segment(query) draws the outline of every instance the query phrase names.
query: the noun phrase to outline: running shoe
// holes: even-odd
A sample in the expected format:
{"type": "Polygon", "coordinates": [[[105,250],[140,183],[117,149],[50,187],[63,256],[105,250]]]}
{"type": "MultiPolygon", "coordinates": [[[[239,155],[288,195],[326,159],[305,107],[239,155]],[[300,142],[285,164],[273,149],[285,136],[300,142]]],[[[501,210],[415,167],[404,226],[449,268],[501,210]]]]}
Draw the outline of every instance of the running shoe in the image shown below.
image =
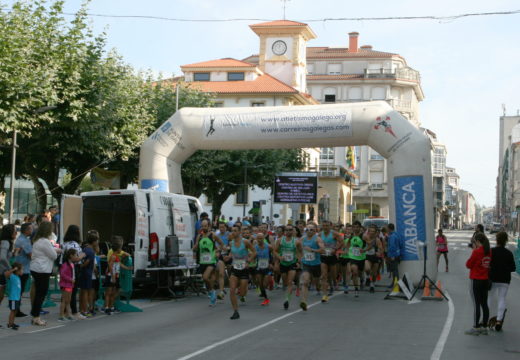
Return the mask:
{"type": "Polygon", "coordinates": [[[354,296],[357,298],[359,297],[359,292],[358,288],[355,288],[354,296]]]}
{"type": "Polygon", "coordinates": [[[285,310],[287,310],[289,307],[289,302],[286,300],[283,305],[285,310]]]}
{"type": "Polygon", "coordinates": [[[75,321],[75,319],[71,316],[67,316],[69,317],[65,317],[66,320],[71,321],[75,321]]]}
{"type": "Polygon", "coordinates": [[[497,321],[495,325],[495,330],[497,331],[501,331],[502,329],[502,321],[498,320],[497,321]]]}
{"type": "Polygon", "coordinates": [[[379,281],[381,280],[381,274],[377,274],[376,280],[379,281]]]}
{"type": "Polygon", "coordinates": [[[93,316],[91,314],[87,312],[88,313],[79,313],[86,318],[90,318],[93,316]]]}
{"type": "Polygon", "coordinates": [[[327,303],[329,300],[329,296],[325,295],[324,295],[321,300],[322,303],[327,303]]]}
{"type": "Polygon", "coordinates": [[[220,293],[217,295],[217,299],[220,300],[224,300],[225,296],[224,293],[220,293]]]}
{"type": "Polygon", "coordinates": [[[41,310],[40,313],[40,315],[45,315],[49,314],[49,311],[43,310],[41,310]]]}
{"type": "Polygon", "coordinates": [[[303,311],[307,311],[307,306],[306,302],[302,301],[301,303],[300,301],[300,306],[303,311]]]}
{"type": "Polygon", "coordinates": [[[343,288],[343,290],[344,294],[348,294],[349,293],[349,289],[348,285],[345,285],[343,288]]]}
{"type": "Polygon", "coordinates": [[[15,316],[18,317],[27,317],[28,315],[20,311],[19,310],[15,316]]]}
{"type": "Polygon", "coordinates": [[[465,331],[464,333],[467,335],[473,335],[477,336],[481,334],[481,332],[479,328],[472,328],[470,329],[465,331]]]}
{"type": "Polygon", "coordinates": [[[229,318],[232,320],[239,319],[240,317],[239,313],[237,312],[239,311],[234,311],[233,315],[229,318]]]}
{"type": "Polygon", "coordinates": [[[19,325],[12,323],[14,324],[7,324],[7,328],[10,329],[14,330],[18,330],[19,326],[19,325]]]}
{"type": "Polygon", "coordinates": [[[240,298],[240,302],[244,304],[245,304],[246,300],[246,297],[245,296],[241,296],[240,298]]]}
{"type": "Polygon", "coordinates": [[[59,317],[57,321],[60,322],[66,322],[69,320],[67,318],[63,317],[59,317]]]}
{"type": "MultiPolygon", "coordinates": [[[[109,315],[108,316],[112,315],[112,313],[110,309],[108,308],[106,308],[105,311],[105,315],[109,315]]],[[[78,318],[82,319],[82,317],[81,313],[79,316],[78,314],[78,318]]],[[[83,317],[84,320],[86,318],[84,317],[83,317]]]]}
{"type": "Polygon", "coordinates": [[[210,305],[208,306],[212,307],[216,306],[216,302],[217,298],[215,292],[216,291],[212,291],[210,294],[210,305]]]}
{"type": "Polygon", "coordinates": [[[374,286],[371,286],[369,291],[370,293],[374,293],[375,291],[375,290],[374,286]]]}
{"type": "MultiPolygon", "coordinates": [[[[81,313],[78,313],[77,315],[77,319],[82,320],[84,320],[88,318],[81,313]]],[[[108,312],[110,312],[110,310],[107,310],[104,312],[108,315],[112,315],[108,312]]]]}
{"type": "Polygon", "coordinates": [[[261,304],[263,306],[269,305],[270,301],[269,299],[265,299],[261,304]]]}

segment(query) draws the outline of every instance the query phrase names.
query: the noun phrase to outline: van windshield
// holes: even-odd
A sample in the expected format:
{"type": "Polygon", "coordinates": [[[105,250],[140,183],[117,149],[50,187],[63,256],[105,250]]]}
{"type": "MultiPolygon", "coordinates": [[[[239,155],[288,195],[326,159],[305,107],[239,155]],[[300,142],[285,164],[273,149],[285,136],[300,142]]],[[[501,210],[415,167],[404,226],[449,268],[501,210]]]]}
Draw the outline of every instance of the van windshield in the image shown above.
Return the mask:
{"type": "Polygon", "coordinates": [[[100,235],[100,247],[102,252],[106,251],[108,243],[110,242],[113,235],[118,235],[124,237],[124,249],[130,251],[129,245],[133,246],[135,230],[135,222],[136,218],[134,196],[132,195],[120,195],[118,196],[111,195],[107,196],[88,196],[83,198],[83,227],[83,239],[85,239],[88,230],[97,230],[100,235]]]}

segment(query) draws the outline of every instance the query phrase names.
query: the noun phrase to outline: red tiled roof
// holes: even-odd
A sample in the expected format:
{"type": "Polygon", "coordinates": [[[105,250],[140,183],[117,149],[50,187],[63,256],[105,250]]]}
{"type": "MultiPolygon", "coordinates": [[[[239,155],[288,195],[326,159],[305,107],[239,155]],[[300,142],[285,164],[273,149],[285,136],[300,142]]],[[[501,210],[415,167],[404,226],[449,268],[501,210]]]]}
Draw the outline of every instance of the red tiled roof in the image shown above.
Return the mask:
{"type": "Polygon", "coordinates": [[[363,79],[365,75],[361,74],[354,74],[334,75],[328,75],[324,74],[326,75],[307,75],[307,80],[340,80],[359,79],[363,79]]]}
{"type": "Polygon", "coordinates": [[[279,93],[296,94],[299,92],[292,87],[282,82],[267,74],[259,75],[254,81],[203,81],[189,82],[190,86],[197,87],[201,90],[207,92],[211,92],[223,94],[255,93],[279,93]]]}
{"type": "Polygon", "coordinates": [[[361,48],[356,52],[348,52],[348,48],[311,47],[307,47],[307,51],[306,55],[307,59],[319,59],[342,58],[390,58],[394,56],[400,56],[400,55],[392,53],[377,51],[361,48]]]}
{"type": "Polygon", "coordinates": [[[224,67],[255,67],[255,65],[253,64],[238,60],[231,58],[222,58],[224,59],[213,60],[202,62],[184,65],[181,66],[181,68],[203,68],[224,67]]]}
{"type": "Polygon", "coordinates": [[[276,20],[274,21],[266,22],[250,25],[252,27],[262,27],[281,26],[306,26],[308,25],[304,23],[287,20],[276,20]]]}

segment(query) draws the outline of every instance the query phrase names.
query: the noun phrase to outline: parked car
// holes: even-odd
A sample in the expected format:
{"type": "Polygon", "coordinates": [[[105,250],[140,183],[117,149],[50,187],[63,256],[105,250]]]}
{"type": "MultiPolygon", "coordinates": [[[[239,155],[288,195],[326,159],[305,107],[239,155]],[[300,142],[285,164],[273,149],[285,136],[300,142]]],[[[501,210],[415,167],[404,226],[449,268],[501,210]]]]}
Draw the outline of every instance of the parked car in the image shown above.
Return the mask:
{"type": "Polygon", "coordinates": [[[502,230],[502,225],[500,223],[496,222],[493,222],[489,230],[491,234],[496,233],[502,230]]]}

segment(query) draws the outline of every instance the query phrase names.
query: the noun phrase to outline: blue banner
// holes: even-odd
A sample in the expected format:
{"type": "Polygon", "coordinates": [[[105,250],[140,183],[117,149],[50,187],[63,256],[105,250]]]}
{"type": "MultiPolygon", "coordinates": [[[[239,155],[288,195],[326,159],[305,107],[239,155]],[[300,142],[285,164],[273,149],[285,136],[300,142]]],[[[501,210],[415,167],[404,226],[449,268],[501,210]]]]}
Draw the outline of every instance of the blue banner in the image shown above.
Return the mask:
{"type": "Polygon", "coordinates": [[[403,176],[394,178],[394,189],[396,217],[396,231],[399,235],[401,240],[401,260],[420,260],[420,251],[419,242],[426,243],[426,230],[423,176],[403,176]]]}
{"type": "Polygon", "coordinates": [[[143,179],[141,182],[141,188],[144,189],[149,189],[157,191],[169,192],[168,184],[168,180],[154,179],[143,179]]]}

